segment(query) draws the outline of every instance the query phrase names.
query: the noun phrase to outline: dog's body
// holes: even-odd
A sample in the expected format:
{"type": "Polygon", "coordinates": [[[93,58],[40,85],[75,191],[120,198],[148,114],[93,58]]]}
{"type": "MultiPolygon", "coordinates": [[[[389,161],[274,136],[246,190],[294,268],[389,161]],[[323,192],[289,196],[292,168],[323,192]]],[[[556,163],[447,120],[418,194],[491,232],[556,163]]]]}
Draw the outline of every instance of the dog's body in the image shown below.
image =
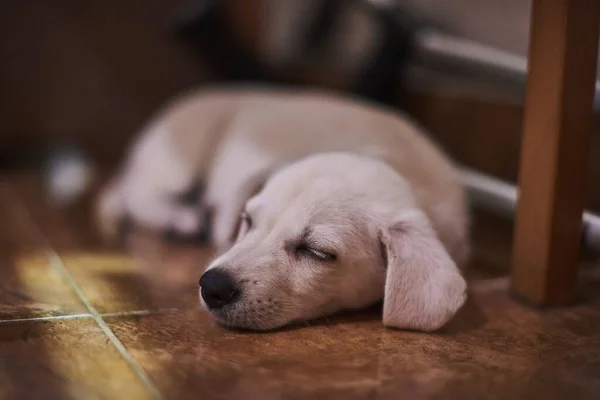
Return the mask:
{"type": "Polygon", "coordinates": [[[171,229],[190,235],[203,228],[207,209],[211,212],[211,241],[225,252],[208,268],[226,272],[231,292],[240,301],[226,305],[234,296],[210,304],[203,286],[203,303],[221,321],[235,326],[266,329],[348,308],[360,308],[384,298],[384,321],[387,325],[426,330],[437,329],[447,321],[464,301],[465,284],[456,266],[463,266],[468,255],[468,213],[465,194],[453,163],[411,123],[392,112],[320,92],[292,92],[277,90],[218,89],[185,95],[156,115],[135,144],[124,168],[103,193],[99,205],[99,221],[105,234],[114,235],[118,221],[126,215],[138,223],[157,230],[171,229]],[[204,187],[197,207],[177,203],[176,197],[199,181],[204,187]],[[290,251],[290,243],[312,235],[315,242],[330,249],[300,247],[290,251]],[[241,220],[241,213],[254,213],[255,223],[241,220]],[[289,263],[306,263],[300,272],[289,263]],[[341,292],[317,296],[315,290],[341,292]],[[331,272],[331,263],[337,264],[336,272],[331,272]]]}

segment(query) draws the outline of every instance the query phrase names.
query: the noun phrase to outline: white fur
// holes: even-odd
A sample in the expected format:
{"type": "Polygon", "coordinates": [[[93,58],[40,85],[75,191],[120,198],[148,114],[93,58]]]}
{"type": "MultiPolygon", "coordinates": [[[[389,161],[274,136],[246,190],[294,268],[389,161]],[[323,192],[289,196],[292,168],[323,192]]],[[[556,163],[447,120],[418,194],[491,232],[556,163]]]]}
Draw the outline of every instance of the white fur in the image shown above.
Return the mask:
{"type": "Polygon", "coordinates": [[[385,289],[385,300],[383,314],[383,323],[388,326],[426,331],[434,331],[442,327],[454,314],[466,299],[466,284],[455,263],[443,247],[430,226],[426,215],[419,211],[409,211],[398,216],[384,234],[389,258],[385,289]]]}
{"type": "Polygon", "coordinates": [[[128,214],[135,221],[152,229],[164,229],[171,227],[184,234],[192,234],[202,226],[201,214],[191,209],[182,207],[174,202],[175,197],[193,184],[194,172],[190,165],[184,161],[174,148],[171,142],[173,139],[168,126],[159,125],[150,127],[145,134],[141,136],[135,144],[118,186],[106,201],[106,212],[113,213],[120,212],[128,214]]]}
{"type": "Polygon", "coordinates": [[[138,224],[159,230],[172,229],[188,235],[202,228],[203,207],[212,210],[211,242],[222,250],[208,268],[220,268],[233,278],[244,295],[233,305],[210,311],[221,323],[255,329],[268,329],[344,310],[362,308],[384,299],[383,323],[390,327],[433,331],[444,325],[465,301],[465,282],[457,268],[465,264],[468,253],[468,218],[466,198],[454,165],[412,122],[386,110],[324,93],[220,89],[189,95],[163,110],[137,142],[123,170],[100,197],[99,220],[104,233],[112,234],[117,220],[127,214],[138,224]],[[177,203],[176,195],[187,190],[198,179],[203,180],[206,188],[197,207],[177,203]],[[252,219],[252,227],[243,221],[238,233],[239,216],[244,210],[252,219]],[[317,254],[336,254],[336,261],[313,256],[317,254]],[[298,245],[309,240],[311,252],[298,245]]]}

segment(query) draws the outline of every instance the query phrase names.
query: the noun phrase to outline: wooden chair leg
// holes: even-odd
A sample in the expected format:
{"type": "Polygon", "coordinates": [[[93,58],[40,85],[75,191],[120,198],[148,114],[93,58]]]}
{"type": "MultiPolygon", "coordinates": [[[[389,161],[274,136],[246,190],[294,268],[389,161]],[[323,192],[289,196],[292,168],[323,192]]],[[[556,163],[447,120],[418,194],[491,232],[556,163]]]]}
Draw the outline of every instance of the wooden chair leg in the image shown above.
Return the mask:
{"type": "Polygon", "coordinates": [[[573,298],[579,260],[581,221],[584,204],[590,137],[593,115],[592,102],[596,77],[596,67],[600,18],[600,2],[596,0],[533,0],[530,37],[529,66],[519,181],[520,197],[518,202],[513,252],[512,288],[517,295],[538,305],[559,305],[569,303],[573,298]]]}

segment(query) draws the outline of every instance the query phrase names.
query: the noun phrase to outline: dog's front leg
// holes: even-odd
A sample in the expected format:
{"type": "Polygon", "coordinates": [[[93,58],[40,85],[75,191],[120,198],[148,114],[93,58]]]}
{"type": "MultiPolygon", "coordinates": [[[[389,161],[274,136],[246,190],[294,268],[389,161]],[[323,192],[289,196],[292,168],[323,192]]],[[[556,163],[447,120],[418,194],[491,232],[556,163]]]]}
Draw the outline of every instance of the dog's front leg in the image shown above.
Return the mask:
{"type": "Polygon", "coordinates": [[[174,233],[179,237],[195,236],[204,231],[205,215],[199,199],[195,202],[181,201],[181,195],[191,190],[198,179],[192,162],[179,154],[171,142],[172,138],[168,130],[157,126],[143,135],[134,147],[131,155],[118,178],[106,187],[98,205],[97,214],[106,236],[113,236],[117,231],[116,226],[125,218],[130,219],[134,224],[163,233],[174,233]]]}
{"type": "Polygon", "coordinates": [[[229,248],[235,239],[241,215],[247,201],[259,192],[275,165],[274,158],[260,149],[257,145],[238,140],[234,140],[225,145],[216,159],[211,173],[208,179],[204,200],[204,204],[211,210],[211,243],[221,251],[229,248]]]}

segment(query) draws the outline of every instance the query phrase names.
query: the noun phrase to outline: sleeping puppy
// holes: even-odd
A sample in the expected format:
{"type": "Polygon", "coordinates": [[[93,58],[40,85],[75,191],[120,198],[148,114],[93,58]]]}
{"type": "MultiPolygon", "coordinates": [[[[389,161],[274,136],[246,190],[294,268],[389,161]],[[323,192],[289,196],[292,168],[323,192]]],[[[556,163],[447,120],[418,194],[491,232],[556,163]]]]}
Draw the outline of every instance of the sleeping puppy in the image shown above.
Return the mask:
{"type": "Polygon", "coordinates": [[[426,331],[439,330],[466,301],[466,285],[459,269],[468,257],[468,215],[466,196],[453,163],[412,123],[395,112],[323,92],[219,88],[184,95],[163,109],[148,125],[133,146],[123,168],[101,193],[96,211],[101,230],[109,238],[116,236],[118,223],[126,217],[141,226],[161,231],[172,230],[184,235],[194,235],[210,223],[210,241],[221,251],[200,279],[200,302],[217,320],[227,326],[263,331],[345,310],[364,308],[383,300],[383,325],[390,327],[426,331]],[[204,185],[197,204],[183,204],[176,199],[200,180],[204,185]]]}

